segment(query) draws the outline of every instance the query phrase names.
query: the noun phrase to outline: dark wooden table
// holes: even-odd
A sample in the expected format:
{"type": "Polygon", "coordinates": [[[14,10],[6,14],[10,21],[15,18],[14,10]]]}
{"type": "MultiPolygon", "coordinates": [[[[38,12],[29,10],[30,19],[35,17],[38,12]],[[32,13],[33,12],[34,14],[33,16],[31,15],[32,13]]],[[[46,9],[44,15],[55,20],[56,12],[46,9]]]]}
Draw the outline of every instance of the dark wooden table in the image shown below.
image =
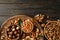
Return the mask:
{"type": "Polygon", "coordinates": [[[0,25],[6,20],[10,17],[14,15],[25,14],[31,16],[33,16],[39,13],[41,13],[51,16],[59,16],[60,18],[60,1],[58,0],[48,0],[50,1],[46,0],[0,0],[0,25]]]}

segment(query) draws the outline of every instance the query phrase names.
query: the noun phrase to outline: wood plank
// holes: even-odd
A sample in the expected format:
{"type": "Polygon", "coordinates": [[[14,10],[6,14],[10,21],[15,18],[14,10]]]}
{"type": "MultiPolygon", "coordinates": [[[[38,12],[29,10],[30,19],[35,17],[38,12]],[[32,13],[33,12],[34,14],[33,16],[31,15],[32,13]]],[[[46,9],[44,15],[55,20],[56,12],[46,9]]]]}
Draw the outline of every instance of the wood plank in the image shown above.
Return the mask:
{"type": "Polygon", "coordinates": [[[37,5],[25,4],[0,4],[0,15],[15,15],[21,13],[33,13],[37,11],[38,12],[47,8],[45,7],[48,5],[37,5]],[[20,5],[21,5],[21,6],[20,7],[20,5]]]}
{"type": "Polygon", "coordinates": [[[46,7],[48,5],[44,4],[46,5],[39,5],[27,4],[0,4],[0,8],[35,8],[46,7]]]}
{"type": "Polygon", "coordinates": [[[30,3],[35,4],[46,3],[46,0],[0,0],[0,3],[30,3]]]}
{"type": "Polygon", "coordinates": [[[49,9],[41,9],[35,8],[37,9],[18,9],[20,10],[16,9],[15,10],[11,9],[4,9],[6,10],[2,9],[0,12],[0,16],[3,15],[3,16],[6,15],[6,16],[13,15],[26,14],[31,15],[29,16],[34,15],[38,13],[44,13],[49,15],[52,16],[60,16],[59,13],[60,13],[58,9],[58,12],[57,10],[49,9]],[[55,15],[53,15],[53,14],[54,14],[55,15]]]}

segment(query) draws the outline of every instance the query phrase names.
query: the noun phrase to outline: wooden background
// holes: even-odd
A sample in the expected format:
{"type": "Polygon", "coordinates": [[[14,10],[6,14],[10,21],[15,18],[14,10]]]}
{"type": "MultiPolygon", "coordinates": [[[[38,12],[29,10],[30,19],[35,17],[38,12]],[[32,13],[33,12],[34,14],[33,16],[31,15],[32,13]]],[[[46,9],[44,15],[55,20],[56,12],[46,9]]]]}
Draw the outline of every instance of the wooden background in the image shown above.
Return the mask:
{"type": "Polygon", "coordinates": [[[14,15],[25,14],[31,16],[33,16],[37,14],[37,13],[41,13],[51,16],[59,16],[60,18],[60,1],[58,0],[0,0],[0,25],[7,19],[12,16],[14,15]]]}

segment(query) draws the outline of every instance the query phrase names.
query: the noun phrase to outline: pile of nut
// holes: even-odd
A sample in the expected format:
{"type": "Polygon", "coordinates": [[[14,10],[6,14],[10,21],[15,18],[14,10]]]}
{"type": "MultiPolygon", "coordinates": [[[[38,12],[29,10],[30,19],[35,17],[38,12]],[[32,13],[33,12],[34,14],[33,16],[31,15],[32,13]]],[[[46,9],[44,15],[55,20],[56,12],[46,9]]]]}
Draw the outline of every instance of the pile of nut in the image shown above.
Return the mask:
{"type": "Polygon", "coordinates": [[[43,29],[44,33],[43,33],[47,40],[60,40],[60,20],[56,19],[56,20],[49,19],[51,18],[49,16],[41,15],[43,14],[39,14],[33,17],[38,21],[40,25],[43,29]]]}
{"type": "Polygon", "coordinates": [[[16,25],[10,25],[7,29],[7,40],[15,39],[18,40],[21,35],[20,31],[21,33],[20,28],[20,27],[16,25]]]}
{"type": "Polygon", "coordinates": [[[41,39],[42,40],[43,38],[43,34],[42,34],[40,26],[37,21],[32,18],[24,16],[17,16],[15,17],[14,17],[10,19],[5,23],[4,22],[4,26],[3,24],[1,31],[2,29],[1,34],[1,40],[40,40],[41,39]],[[25,17],[26,17],[26,18],[25,19],[25,17]],[[38,27],[39,27],[39,28],[38,29],[38,27]],[[5,31],[4,32],[4,30],[5,30],[5,31]],[[2,32],[3,32],[3,33],[2,34],[2,32]]]}
{"type": "Polygon", "coordinates": [[[60,40],[60,20],[56,19],[56,20],[54,19],[54,20],[50,19],[50,16],[44,15],[44,14],[37,14],[36,16],[34,16],[34,18],[31,18],[27,16],[18,16],[18,17],[14,17],[14,18],[12,18],[11,20],[8,20],[8,22],[2,27],[2,30],[1,30],[1,40],[60,40]],[[37,21],[35,22],[35,21],[37,21]],[[37,22],[37,23],[36,23],[37,22]],[[9,25],[8,24],[9,24],[9,25]],[[8,26],[7,26],[8,25],[8,26]],[[5,31],[4,30],[5,30],[5,31]],[[43,39],[44,38],[44,39],[43,39]],[[45,39],[46,38],[46,39],[45,39]]]}

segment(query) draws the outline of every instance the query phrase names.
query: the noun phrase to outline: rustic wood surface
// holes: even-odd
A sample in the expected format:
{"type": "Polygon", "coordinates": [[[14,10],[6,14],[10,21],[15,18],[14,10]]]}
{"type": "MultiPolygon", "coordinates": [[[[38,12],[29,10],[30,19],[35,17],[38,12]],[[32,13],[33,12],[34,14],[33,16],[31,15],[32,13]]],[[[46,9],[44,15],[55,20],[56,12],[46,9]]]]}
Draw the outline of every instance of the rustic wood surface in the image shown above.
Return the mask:
{"type": "Polygon", "coordinates": [[[57,16],[55,17],[59,16],[60,18],[60,0],[48,0],[50,1],[46,0],[0,0],[0,25],[6,20],[10,17],[14,15],[25,14],[33,17],[35,15],[38,13],[42,13],[50,16],[57,16]]]}

